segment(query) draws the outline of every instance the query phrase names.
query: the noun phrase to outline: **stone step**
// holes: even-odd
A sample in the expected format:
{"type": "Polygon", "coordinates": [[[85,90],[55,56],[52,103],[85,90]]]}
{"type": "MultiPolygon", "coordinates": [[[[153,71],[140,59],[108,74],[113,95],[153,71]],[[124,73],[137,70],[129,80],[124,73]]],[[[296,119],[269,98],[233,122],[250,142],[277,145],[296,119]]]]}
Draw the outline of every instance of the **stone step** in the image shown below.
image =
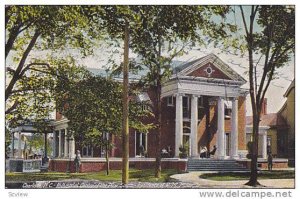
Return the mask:
{"type": "Polygon", "coordinates": [[[246,169],[189,169],[187,170],[191,172],[192,171],[211,171],[226,172],[250,172],[250,170],[246,169]]]}
{"type": "Polygon", "coordinates": [[[241,171],[245,172],[250,170],[248,169],[243,166],[239,164],[234,160],[224,160],[206,159],[189,159],[187,165],[188,172],[189,171],[241,171]]]}

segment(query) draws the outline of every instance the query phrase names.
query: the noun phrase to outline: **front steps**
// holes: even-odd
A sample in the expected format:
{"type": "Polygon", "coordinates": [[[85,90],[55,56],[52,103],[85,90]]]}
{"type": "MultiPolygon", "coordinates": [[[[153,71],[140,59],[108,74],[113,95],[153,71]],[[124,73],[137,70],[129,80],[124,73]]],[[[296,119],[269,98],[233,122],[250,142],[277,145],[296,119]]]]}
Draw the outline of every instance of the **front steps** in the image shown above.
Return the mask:
{"type": "Polygon", "coordinates": [[[250,170],[245,167],[241,165],[234,160],[226,160],[208,159],[205,158],[201,159],[190,159],[188,160],[187,169],[189,171],[209,171],[228,172],[247,172],[250,170]]]}

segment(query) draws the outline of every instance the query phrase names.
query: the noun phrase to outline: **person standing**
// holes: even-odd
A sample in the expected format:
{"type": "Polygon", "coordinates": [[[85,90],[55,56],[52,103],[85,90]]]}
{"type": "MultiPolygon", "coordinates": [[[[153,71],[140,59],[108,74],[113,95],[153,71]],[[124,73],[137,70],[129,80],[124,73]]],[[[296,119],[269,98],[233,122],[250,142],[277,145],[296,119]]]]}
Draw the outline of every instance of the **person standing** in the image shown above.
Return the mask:
{"type": "Polygon", "coordinates": [[[80,171],[81,159],[80,155],[80,151],[78,150],[77,149],[74,161],[75,165],[75,169],[76,173],[79,173],[80,171]]]}
{"type": "Polygon", "coordinates": [[[273,157],[271,153],[269,153],[268,156],[268,170],[271,171],[272,171],[273,161],[273,157]]]}

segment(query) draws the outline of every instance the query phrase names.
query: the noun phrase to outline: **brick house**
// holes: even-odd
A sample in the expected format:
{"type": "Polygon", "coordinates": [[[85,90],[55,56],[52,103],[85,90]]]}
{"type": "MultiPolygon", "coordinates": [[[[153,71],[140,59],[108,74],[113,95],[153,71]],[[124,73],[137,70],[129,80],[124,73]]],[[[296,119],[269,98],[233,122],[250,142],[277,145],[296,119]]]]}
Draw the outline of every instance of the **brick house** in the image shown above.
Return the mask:
{"type": "MultiPolygon", "coordinates": [[[[265,159],[267,158],[268,153],[272,153],[273,157],[278,158],[287,158],[287,132],[289,128],[284,118],[281,114],[277,113],[267,113],[267,99],[264,99],[262,110],[259,127],[258,153],[258,157],[265,159]]],[[[252,141],[252,132],[253,120],[252,116],[246,116],[246,138],[247,142],[252,141]]]]}
{"type": "MultiPolygon", "coordinates": [[[[213,53],[175,68],[171,77],[162,87],[162,120],[161,149],[171,149],[171,157],[179,158],[179,146],[186,146],[188,149],[188,157],[199,157],[200,147],[205,146],[211,151],[214,145],[218,148],[214,157],[219,159],[244,157],[246,150],[246,99],[247,91],[241,88],[247,81],[214,54],[213,53]]],[[[87,157],[102,157],[104,150],[90,146],[80,147],[75,144],[76,140],[66,137],[68,119],[57,113],[56,122],[54,123],[55,129],[53,135],[53,160],[65,158],[73,158],[76,150],[80,150],[83,158],[87,157]]],[[[140,149],[141,145],[146,150],[149,158],[154,158],[157,148],[155,132],[151,130],[146,134],[130,129],[130,145],[129,153],[132,158],[141,156],[140,149]]],[[[110,137],[115,146],[110,152],[111,157],[122,157],[121,138],[115,137],[110,137]]],[[[143,100],[151,102],[154,93],[150,90],[140,95],[143,100]]]]}

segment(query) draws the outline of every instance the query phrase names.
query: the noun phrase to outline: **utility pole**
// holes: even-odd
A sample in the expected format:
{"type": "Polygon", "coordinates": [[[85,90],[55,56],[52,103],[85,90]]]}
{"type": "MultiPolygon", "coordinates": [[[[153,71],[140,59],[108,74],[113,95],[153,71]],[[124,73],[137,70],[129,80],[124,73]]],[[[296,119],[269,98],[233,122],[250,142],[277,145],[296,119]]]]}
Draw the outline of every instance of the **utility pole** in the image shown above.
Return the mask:
{"type": "Polygon", "coordinates": [[[124,53],[123,80],[123,108],[122,129],[122,147],[123,151],[122,158],[122,183],[123,185],[128,184],[129,174],[129,135],[128,114],[128,86],[129,82],[128,77],[129,54],[129,25],[127,21],[125,22],[124,37],[124,53]]]}

